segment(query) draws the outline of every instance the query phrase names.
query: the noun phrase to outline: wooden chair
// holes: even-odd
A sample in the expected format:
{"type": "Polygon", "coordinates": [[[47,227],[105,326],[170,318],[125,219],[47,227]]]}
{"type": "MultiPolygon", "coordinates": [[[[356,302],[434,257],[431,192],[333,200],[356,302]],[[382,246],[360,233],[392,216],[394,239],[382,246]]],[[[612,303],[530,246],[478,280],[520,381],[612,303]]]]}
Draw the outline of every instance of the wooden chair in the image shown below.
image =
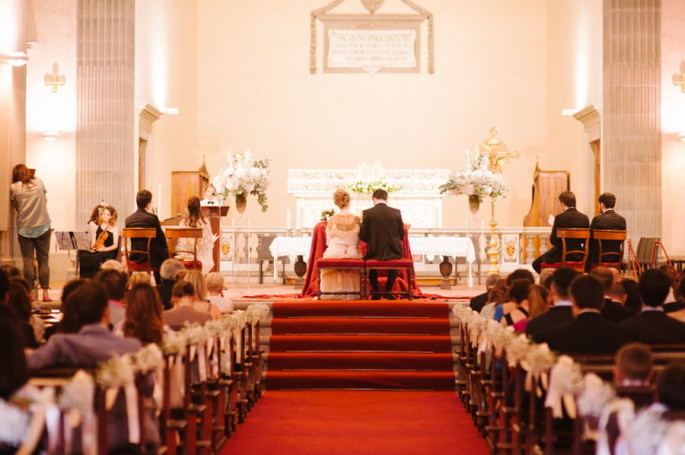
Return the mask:
{"type": "Polygon", "coordinates": [[[580,272],[584,272],[588,254],[590,234],[590,228],[566,228],[557,230],[557,236],[562,242],[562,251],[561,262],[549,264],[550,263],[542,263],[540,268],[555,268],[555,269],[568,267],[580,272]],[[570,239],[583,240],[583,249],[569,249],[567,242],[570,239]],[[568,257],[574,254],[582,254],[582,261],[569,261],[568,257]]]}
{"type": "MultiPolygon", "coordinates": [[[[407,291],[401,292],[391,292],[391,294],[395,294],[406,295],[407,300],[412,300],[414,291],[413,285],[414,281],[413,277],[414,269],[413,261],[410,259],[405,259],[400,259],[386,260],[388,261],[370,259],[365,261],[366,277],[369,277],[369,270],[405,270],[407,274],[407,291]]],[[[385,294],[385,291],[379,291],[378,294],[385,294]]],[[[367,291],[371,294],[374,294],[374,291],[367,291]]],[[[368,282],[364,289],[368,289],[368,282]]]]}
{"type": "Polygon", "coordinates": [[[203,237],[203,228],[177,227],[167,227],[165,231],[165,235],[168,245],[169,257],[172,258],[179,253],[188,253],[192,254],[193,258],[192,260],[182,260],[183,263],[186,269],[197,270],[202,270],[202,262],[197,260],[197,241],[203,237]],[[189,238],[194,240],[192,250],[178,249],[178,239],[189,238]]]}
{"type": "Polygon", "coordinates": [[[319,258],[316,263],[317,272],[318,276],[317,295],[320,300],[323,295],[358,295],[361,300],[367,299],[367,293],[368,285],[366,285],[366,274],[365,261],[362,259],[346,258],[319,258]],[[324,270],[350,271],[355,270],[359,272],[360,280],[360,286],[359,291],[322,291],[321,286],[321,276],[324,270]]]}
{"type": "Polygon", "coordinates": [[[151,243],[152,239],[156,238],[156,228],[122,228],[122,236],[124,240],[124,250],[127,268],[127,272],[129,276],[134,272],[146,272],[151,275],[153,271],[158,271],[159,267],[152,267],[151,262],[151,243]],[[147,239],[147,245],[145,250],[137,250],[129,249],[129,241],[135,239],[147,239]],[[131,254],[145,255],[145,260],[142,262],[135,262],[130,259],[131,254]]]}
{"type": "Polygon", "coordinates": [[[592,232],[592,239],[598,241],[598,261],[596,265],[607,267],[614,267],[620,270],[622,265],[624,253],[624,244],[627,237],[627,231],[623,230],[606,230],[594,229],[592,232]],[[614,242],[620,242],[620,252],[618,253],[614,251],[606,251],[605,241],[614,242]],[[611,258],[615,258],[617,260],[608,260],[611,258]]]}

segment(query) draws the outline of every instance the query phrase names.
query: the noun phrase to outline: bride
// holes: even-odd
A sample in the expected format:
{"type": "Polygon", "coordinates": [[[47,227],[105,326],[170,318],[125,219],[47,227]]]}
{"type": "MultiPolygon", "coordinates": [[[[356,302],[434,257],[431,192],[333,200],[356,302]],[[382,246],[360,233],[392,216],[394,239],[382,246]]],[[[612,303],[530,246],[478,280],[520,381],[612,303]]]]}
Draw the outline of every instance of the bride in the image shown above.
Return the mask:
{"type": "MultiPolygon", "coordinates": [[[[359,249],[359,241],[360,219],[349,211],[351,198],[348,192],[344,190],[337,190],[333,196],[333,201],[340,211],[329,218],[326,229],[327,250],[323,253],[323,258],[362,258],[359,249]]],[[[322,270],[320,287],[323,292],[349,292],[349,294],[332,295],[330,299],[354,299],[359,297],[353,294],[358,294],[360,289],[360,279],[359,272],[355,270],[322,270]]]]}

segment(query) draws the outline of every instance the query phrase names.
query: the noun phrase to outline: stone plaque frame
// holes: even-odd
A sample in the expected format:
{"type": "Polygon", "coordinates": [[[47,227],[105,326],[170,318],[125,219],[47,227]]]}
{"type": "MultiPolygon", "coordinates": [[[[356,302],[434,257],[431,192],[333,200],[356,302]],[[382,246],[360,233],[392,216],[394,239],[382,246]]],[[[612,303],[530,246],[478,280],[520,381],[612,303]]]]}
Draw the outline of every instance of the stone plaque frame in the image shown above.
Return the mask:
{"type": "Polygon", "coordinates": [[[420,72],[421,50],[421,24],[426,18],[420,15],[384,15],[380,16],[358,15],[328,15],[320,18],[324,25],[324,64],[323,71],[329,73],[360,73],[369,72],[416,73],[420,72]],[[376,57],[378,63],[366,62],[366,64],[343,66],[330,66],[330,36],[337,31],[355,31],[368,32],[370,36],[375,32],[396,31],[398,35],[405,31],[413,32],[413,66],[393,66],[392,62],[382,61],[383,55],[369,55],[370,59],[376,57]]]}

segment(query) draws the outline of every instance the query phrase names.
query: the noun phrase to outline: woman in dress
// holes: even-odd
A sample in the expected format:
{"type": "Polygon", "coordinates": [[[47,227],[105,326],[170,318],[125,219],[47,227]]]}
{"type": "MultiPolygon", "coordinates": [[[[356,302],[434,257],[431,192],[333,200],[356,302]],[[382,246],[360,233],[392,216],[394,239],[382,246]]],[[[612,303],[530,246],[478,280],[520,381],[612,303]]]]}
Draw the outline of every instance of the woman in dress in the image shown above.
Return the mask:
{"type": "Polygon", "coordinates": [[[122,336],[136,338],[144,345],[151,343],[161,345],[164,332],[164,324],[162,318],[162,304],[156,289],[149,284],[141,283],[134,286],[128,293],[126,299],[126,309],[125,318],[120,324],[120,329],[122,336]]]}
{"type": "MultiPolygon", "coordinates": [[[[213,252],[214,243],[219,237],[212,233],[209,222],[204,219],[200,209],[200,201],[198,197],[193,196],[188,199],[188,215],[180,221],[179,227],[203,228],[203,237],[197,240],[197,258],[202,264],[202,271],[206,274],[214,267],[213,252]]],[[[193,243],[196,239],[183,238],[178,240],[177,249],[186,251],[177,255],[178,259],[192,261],[193,258],[191,253],[187,253],[187,251],[193,251],[193,243]]]]}
{"type": "MultiPolygon", "coordinates": [[[[361,258],[359,247],[360,218],[349,211],[351,199],[349,193],[344,190],[337,190],[333,196],[333,201],[340,211],[329,218],[326,229],[327,250],[323,253],[323,258],[361,258]]],[[[329,299],[354,299],[359,298],[360,286],[359,272],[355,270],[322,270],[320,287],[323,292],[349,292],[350,294],[329,295],[329,299]]]]}
{"type": "Polygon", "coordinates": [[[80,278],[93,278],[99,269],[101,264],[108,260],[116,258],[119,245],[119,230],[116,224],[117,218],[117,213],[113,206],[105,205],[100,207],[96,230],[89,229],[91,245],[91,250],[79,250],[80,278]]]}
{"type": "Polygon", "coordinates": [[[49,267],[49,252],[51,232],[50,219],[47,209],[46,189],[42,181],[34,176],[32,172],[23,164],[18,164],[13,168],[12,177],[12,183],[10,189],[10,199],[17,212],[16,219],[18,237],[23,263],[23,276],[33,288],[35,280],[34,265],[34,250],[38,265],[39,284],[42,289],[42,298],[44,302],[50,302],[49,289],[50,272],[49,267]]]}

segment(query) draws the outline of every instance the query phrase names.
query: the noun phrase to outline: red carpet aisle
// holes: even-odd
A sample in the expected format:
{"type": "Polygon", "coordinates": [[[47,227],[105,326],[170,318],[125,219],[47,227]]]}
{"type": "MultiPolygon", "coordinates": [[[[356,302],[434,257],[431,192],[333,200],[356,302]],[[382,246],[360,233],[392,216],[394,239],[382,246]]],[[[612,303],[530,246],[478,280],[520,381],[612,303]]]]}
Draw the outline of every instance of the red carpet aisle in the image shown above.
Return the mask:
{"type": "Polygon", "coordinates": [[[454,392],[378,391],[268,391],[227,444],[221,454],[262,455],[274,454],[285,455],[376,455],[380,454],[407,455],[457,454],[484,455],[489,453],[486,444],[477,432],[454,392]]]}
{"type": "Polygon", "coordinates": [[[272,333],[267,361],[266,386],[268,390],[289,389],[327,389],[336,388],[359,389],[400,389],[455,390],[450,332],[447,303],[396,301],[303,301],[297,302],[289,301],[273,302],[272,333]]]}

